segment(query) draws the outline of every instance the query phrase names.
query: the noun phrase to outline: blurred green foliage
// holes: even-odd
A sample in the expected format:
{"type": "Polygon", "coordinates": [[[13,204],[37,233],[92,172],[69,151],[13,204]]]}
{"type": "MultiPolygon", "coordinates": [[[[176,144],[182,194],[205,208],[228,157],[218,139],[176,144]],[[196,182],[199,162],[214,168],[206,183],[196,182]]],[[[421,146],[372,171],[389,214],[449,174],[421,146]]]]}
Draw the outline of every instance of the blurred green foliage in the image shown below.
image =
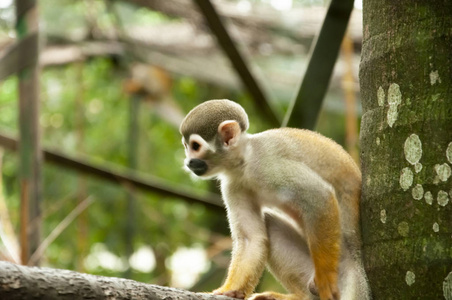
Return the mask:
{"type": "MultiPolygon", "coordinates": [[[[97,162],[106,162],[127,167],[127,136],[129,97],[122,91],[122,83],[126,73],[108,58],[98,58],[85,63],[44,69],[41,79],[41,110],[42,144],[73,155],[84,155],[97,162]],[[77,119],[79,110],[83,111],[81,124],[77,119]]],[[[82,237],[87,245],[93,245],[100,242],[105,244],[109,251],[125,259],[125,231],[127,208],[127,188],[100,180],[52,165],[45,164],[43,178],[44,191],[43,202],[43,237],[47,236],[75,207],[82,180],[86,182],[85,194],[95,198],[95,202],[86,210],[88,231],[86,236],[82,237]]],[[[188,205],[180,200],[147,193],[137,192],[138,204],[135,221],[136,234],[133,238],[135,249],[143,245],[159,246],[168,258],[178,247],[196,244],[209,245],[209,238],[200,229],[198,234],[196,229],[205,228],[228,235],[227,225],[225,217],[209,211],[203,205],[188,205]],[[195,229],[187,232],[186,227],[195,229]]],[[[143,102],[138,118],[140,126],[138,150],[138,171],[162,178],[178,186],[192,186],[199,190],[210,190],[212,185],[208,182],[193,179],[181,168],[184,155],[178,130],[160,118],[143,102]]],[[[253,132],[265,128],[265,123],[259,122],[251,103],[246,96],[197,82],[189,78],[181,77],[174,80],[173,95],[185,112],[205,99],[216,98],[240,99],[251,114],[253,132]]],[[[50,266],[76,270],[78,261],[89,253],[78,253],[80,220],[76,220],[47,249],[43,263],[50,266]]],[[[4,193],[13,223],[19,232],[19,191],[17,181],[18,160],[15,153],[6,152],[3,158],[3,175],[4,193]]],[[[10,78],[0,85],[0,103],[2,110],[0,117],[0,130],[17,134],[17,79],[10,78]]],[[[144,274],[134,271],[131,278],[148,282],[162,274],[144,274]]],[[[122,276],[122,270],[88,270],[93,273],[114,276],[122,276]]]]}

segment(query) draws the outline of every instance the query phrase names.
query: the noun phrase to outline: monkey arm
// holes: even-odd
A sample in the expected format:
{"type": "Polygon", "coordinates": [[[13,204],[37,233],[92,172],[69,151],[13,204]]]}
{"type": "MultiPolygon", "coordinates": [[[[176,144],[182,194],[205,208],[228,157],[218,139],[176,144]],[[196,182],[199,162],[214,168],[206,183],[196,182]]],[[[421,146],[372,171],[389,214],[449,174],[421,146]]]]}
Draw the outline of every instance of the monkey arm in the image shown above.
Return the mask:
{"type": "Polygon", "coordinates": [[[244,298],[250,295],[253,291],[261,276],[266,264],[268,253],[268,239],[265,224],[262,216],[260,207],[242,195],[238,194],[237,197],[230,195],[225,196],[233,244],[232,256],[226,280],[222,287],[214,291],[215,294],[220,294],[238,298],[244,298]]]}

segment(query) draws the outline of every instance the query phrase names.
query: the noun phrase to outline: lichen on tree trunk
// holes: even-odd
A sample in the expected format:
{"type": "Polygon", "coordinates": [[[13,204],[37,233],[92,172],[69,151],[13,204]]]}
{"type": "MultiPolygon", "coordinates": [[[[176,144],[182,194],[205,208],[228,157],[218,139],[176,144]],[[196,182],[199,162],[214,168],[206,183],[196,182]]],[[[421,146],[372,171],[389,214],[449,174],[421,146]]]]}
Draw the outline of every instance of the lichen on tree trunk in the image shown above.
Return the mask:
{"type": "Polygon", "coordinates": [[[94,299],[113,299],[118,300],[135,299],[164,300],[162,299],[205,300],[234,300],[228,297],[202,293],[195,293],[183,290],[142,283],[131,280],[109,277],[97,276],[75,272],[74,271],[22,266],[7,262],[0,261],[0,299],[17,300],[35,299],[48,300],[60,300],[69,299],[73,300],[94,299]]]}
{"type": "Polygon", "coordinates": [[[391,0],[364,0],[363,15],[363,44],[360,71],[360,80],[363,105],[363,115],[361,127],[361,137],[363,180],[363,196],[361,207],[365,265],[375,299],[452,299],[452,178],[451,174],[452,158],[452,0],[395,1],[391,0]]]}

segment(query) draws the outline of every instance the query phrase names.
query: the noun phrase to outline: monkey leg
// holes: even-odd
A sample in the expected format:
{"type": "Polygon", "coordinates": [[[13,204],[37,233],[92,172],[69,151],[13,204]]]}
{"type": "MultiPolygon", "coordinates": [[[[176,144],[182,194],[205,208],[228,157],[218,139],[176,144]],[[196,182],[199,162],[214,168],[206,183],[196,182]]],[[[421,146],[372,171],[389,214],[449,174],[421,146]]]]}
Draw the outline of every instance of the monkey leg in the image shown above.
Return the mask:
{"type": "MultiPolygon", "coordinates": [[[[282,294],[271,292],[266,292],[252,295],[250,300],[295,300],[318,299],[318,290],[314,282],[314,276],[315,270],[307,242],[301,233],[289,222],[282,216],[266,212],[265,219],[269,242],[269,250],[268,267],[273,274],[291,294],[282,294]]],[[[340,260],[338,285],[340,290],[341,298],[348,300],[367,300],[371,299],[365,272],[359,259],[347,249],[343,249],[340,260]]]]}
{"type": "Polygon", "coordinates": [[[314,276],[314,266],[310,257],[308,246],[301,233],[297,231],[293,225],[282,217],[276,214],[267,212],[264,216],[266,225],[269,242],[269,248],[268,267],[272,273],[291,294],[282,294],[270,292],[255,294],[250,298],[253,300],[305,300],[312,299],[307,287],[308,281],[314,276]]]}
{"type": "Polygon", "coordinates": [[[303,228],[306,235],[315,271],[314,281],[321,300],[335,300],[340,299],[338,287],[338,271],[341,252],[341,229],[338,203],[333,191],[329,196],[329,198],[324,201],[322,210],[317,210],[316,214],[312,214],[309,218],[302,220],[303,228]]]}

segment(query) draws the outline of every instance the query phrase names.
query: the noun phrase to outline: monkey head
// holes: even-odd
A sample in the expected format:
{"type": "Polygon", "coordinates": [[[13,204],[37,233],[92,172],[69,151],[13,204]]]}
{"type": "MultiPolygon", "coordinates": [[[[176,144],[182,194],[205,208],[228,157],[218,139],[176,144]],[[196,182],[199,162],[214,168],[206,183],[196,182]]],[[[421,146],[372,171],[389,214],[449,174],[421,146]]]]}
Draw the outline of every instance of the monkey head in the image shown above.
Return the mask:
{"type": "Polygon", "coordinates": [[[227,169],[231,163],[238,162],[234,159],[234,155],[237,151],[240,139],[243,133],[245,133],[249,126],[248,117],[244,109],[238,104],[229,100],[209,100],[195,107],[189,112],[180,125],[180,132],[182,135],[182,142],[185,148],[186,158],[184,165],[189,170],[199,177],[207,178],[215,176],[227,169]]]}

